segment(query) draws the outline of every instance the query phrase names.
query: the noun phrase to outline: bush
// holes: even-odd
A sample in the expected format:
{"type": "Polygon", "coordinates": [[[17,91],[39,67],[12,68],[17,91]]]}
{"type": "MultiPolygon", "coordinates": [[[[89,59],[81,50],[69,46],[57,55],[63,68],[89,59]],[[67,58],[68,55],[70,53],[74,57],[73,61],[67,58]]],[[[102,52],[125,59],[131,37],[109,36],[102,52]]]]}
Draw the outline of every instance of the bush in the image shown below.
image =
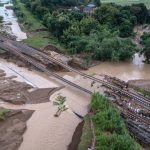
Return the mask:
{"type": "Polygon", "coordinates": [[[0,23],[2,23],[3,19],[2,15],[1,17],[0,15],[0,23]]]}
{"type": "Polygon", "coordinates": [[[0,108],[0,121],[5,119],[6,115],[9,111],[8,109],[0,108]]]}
{"type": "Polygon", "coordinates": [[[96,93],[92,95],[92,99],[91,106],[94,113],[92,119],[94,123],[96,135],[96,150],[139,150],[140,148],[138,144],[135,141],[130,135],[128,132],[122,119],[119,112],[107,98],[103,96],[98,93],[96,93]]]}

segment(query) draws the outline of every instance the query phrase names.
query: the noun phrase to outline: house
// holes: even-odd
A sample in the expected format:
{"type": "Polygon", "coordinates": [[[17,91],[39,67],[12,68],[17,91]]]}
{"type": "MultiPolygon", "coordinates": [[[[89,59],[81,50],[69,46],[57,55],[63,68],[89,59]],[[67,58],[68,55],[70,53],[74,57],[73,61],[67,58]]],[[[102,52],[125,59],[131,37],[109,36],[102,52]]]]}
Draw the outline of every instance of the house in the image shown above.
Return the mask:
{"type": "Polygon", "coordinates": [[[94,10],[96,7],[97,6],[92,3],[90,3],[85,7],[83,8],[83,12],[90,15],[91,14],[92,14],[94,10]]]}

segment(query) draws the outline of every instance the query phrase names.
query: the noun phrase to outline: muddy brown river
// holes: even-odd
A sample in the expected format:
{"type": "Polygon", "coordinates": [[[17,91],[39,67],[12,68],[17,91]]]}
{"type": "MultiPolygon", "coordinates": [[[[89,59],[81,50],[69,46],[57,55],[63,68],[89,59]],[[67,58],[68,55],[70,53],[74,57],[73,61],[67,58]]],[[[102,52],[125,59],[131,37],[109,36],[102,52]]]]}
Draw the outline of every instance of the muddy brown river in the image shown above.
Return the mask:
{"type": "Polygon", "coordinates": [[[85,71],[86,73],[91,74],[95,73],[98,74],[106,74],[112,76],[117,77],[121,79],[126,81],[130,80],[139,79],[150,79],[150,64],[146,64],[142,62],[143,58],[144,57],[139,57],[138,54],[135,54],[133,61],[123,62],[107,62],[103,62],[96,66],[91,68],[87,71],[85,71]]]}

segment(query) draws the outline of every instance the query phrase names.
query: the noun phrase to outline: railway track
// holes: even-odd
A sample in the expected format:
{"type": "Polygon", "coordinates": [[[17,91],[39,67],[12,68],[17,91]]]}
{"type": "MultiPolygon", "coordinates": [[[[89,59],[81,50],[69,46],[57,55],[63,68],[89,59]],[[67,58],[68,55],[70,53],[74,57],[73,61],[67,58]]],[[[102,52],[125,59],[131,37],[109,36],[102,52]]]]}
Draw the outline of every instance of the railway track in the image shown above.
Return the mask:
{"type": "Polygon", "coordinates": [[[26,54],[26,55],[30,56],[30,55],[34,57],[34,55],[38,55],[43,58],[46,62],[52,63],[52,62],[57,64],[63,67],[69,71],[72,71],[78,74],[79,74],[84,77],[92,80],[96,82],[100,83],[109,88],[115,90],[113,91],[117,91],[126,96],[127,96],[132,99],[136,100],[137,103],[139,103],[147,109],[150,110],[150,100],[147,98],[139,94],[134,93],[130,91],[124,90],[117,87],[108,82],[102,80],[91,76],[75,69],[65,64],[61,61],[54,58],[50,56],[48,56],[44,53],[38,50],[27,46],[27,45],[20,43],[18,43],[18,42],[6,39],[7,38],[0,37],[0,41],[1,40],[7,44],[11,43],[13,47],[14,46],[17,47],[19,52],[22,53],[26,54]]]}
{"type": "MultiPolygon", "coordinates": [[[[54,77],[62,81],[67,84],[76,88],[79,90],[86,92],[84,93],[92,94],[92,92],[78,85],[63,78],[57,74],[48,70],[46,67],[46,65],[39,62],[30,57],[31,53],[29,53],[27,54],[26,50],[28,50],[28,47],[24,48],[25,47],[13,41],[12,44],[10,41],[10,43],[6,41],[7,42],[0,42],[0,48],[2,48],[20,57],[31,64],[49,75],[54,77]],[[21,53],[23,52],[19,49],[23,49],[25,52],[21,53]],[[26,54],[23,54],[24,53],[26,54]]],[[[32,56],[33,58],[35,54],[37,54],[41,56],[45,59],[46,62],[51,63],[56,63],[69,70],[77,73],[96,82],[102,83],[103,84],[109,88],[115,91],[117,91],[133,99],[138,101],[143,107],[149,110],[150,110],[150,103],[149,99],[143,97],[143,96],[130,92],[123,90],[109,83],[99,79],[93,77],[81,72],[74,69],[69,66],[64,64],[60,61],[59,61],[54,58],[50,57],[43,53],[37,50],[31,48],[32,56]]],[[[137,123],[139,122],[148,127],[150,126],[150,118],[148,118],[141,116],[140,115],[130,111],[131,110],[125,109],[123,109],[123,114],[128,118],[137,122],[137,123]]],[[[139,126],[135,124],[134,128],[132,123],[127,125],[133,130],[137,132],[134,133],[139,133],[139,131],[144,135],[149,134],[149,132],[147,132],[147,130],[139,128],[139,126]]],[[[144,138],[142,137],[145,141],[145,135],[144,138]]]]}
{"type": "Polygon", "coordinates": [[[55,77],[55,78],[60,80],[67,84],[72,86],[78,89],[79,90],[86,92],[84,93],[92,94],[92,92],[74,83],[63,78],[55,73],[52,72],[47,69],[46,66],[40,63],[25,55],[21,53],[20,52],[20,51],[16,49],[16,47],[11,46],[11,50],[10,48],[7,44],[7,46],[4,44],[0,43],[0,47],[6,50],[10,51],[15,55],[16,55],[22,58],[26,61],[28,62],[39,69],[51,76],[55,77]]]}
{"type": "Polygon", "coordinates": [[[134,113],[135,112],[132,112],[126,109],[126,110],[123,111],[123,115],[124,114],[129,118],[133,120],[137,120],[141,122],[141,123],[145,123],[146,125],[150,125],[150,119],[139,115],[134,113]]]}
{"type": "MultiPolygon", "coordinates": [[[[15,45],[25,49],[24,53],[29,54],[27,55],[34,54],[39,54],[39,56],[41,56],[47,59],[47,62],[49,59],[49,63],[53,62],[63,67],[69,71],[72,71],[85,77],[97,82],[104,84],[110,85],[117,90],[121,90],[120,89],[111,84],[107,82],[91,76],[75,69],[65,64],[61,61],[54,58],[50,56],[48,56],[42,52],[39,51],[39,50],[26,46],[28,45],[18,43],[15,41],[13,41],[13,45],[14,43],[15,45]],[[29,53],[26,51],[30,51],[29,53]]],[[[134,93],[130,91],[130,92],[125,93],[127,94],[131,94],[137,97],[137,96],[144,100],[149,102],[150,105],[150,100],[147,98],[139,94],[134,93]]]]}

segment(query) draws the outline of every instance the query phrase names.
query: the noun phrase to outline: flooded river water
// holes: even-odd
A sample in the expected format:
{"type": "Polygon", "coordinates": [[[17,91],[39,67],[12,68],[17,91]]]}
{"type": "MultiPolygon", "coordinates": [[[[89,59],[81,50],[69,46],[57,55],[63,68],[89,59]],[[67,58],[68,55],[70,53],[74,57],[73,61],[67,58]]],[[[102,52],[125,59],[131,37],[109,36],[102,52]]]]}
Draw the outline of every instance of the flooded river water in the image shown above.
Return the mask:
{"type": "Polygon", "coordinates": [[[98,65],[91,68],[87,71],[86,72],[86,73],[91,74],[95,73],[98,74],[106,74],[112,76],[117,77],[125,81],[137,79],[150,79],[150,65],[142,62],[143,58],[138,56],[138,54],[135,54],[133,61],[125,62],[107,62],[103,62],[98,65]]]}
{"type": "MultiPolygon", "coordinates": [[[[74,132],[76,127],[81,120],[72,112],[75,112],[83,116],[87,114],[90,101],[90,95],[81,92],[66,85],[64,88],[56,92],[50,97],[50,101],[46,103],[36,104],[15,105],[6,103],[4,102],[0,102],[0,107],[4,107],[10,109],[27,109],[35,111],[32,116],[27,123],[27,129],[23,137],[23,141],[18,150],[67,150],[67,147],[71,141],[74,132]],[[64,111],[59,117],[53,117],[57,110],[57,106],[53,105],[53,102],[60,94],[66,97],[66,103],[68,110],[64,111]]],[[[43,73],[35,71],[30,71],[26,68],[21,68],[14,64],[1,59],[0,60],[0,69],[5,70],[5,72],[8,77],[13,75],[17,77],[15,80],[28,83],[29,84],[36,88],[44,88],[59,87],[63,85],[59,81],[50,77],[43,77],[43,73]]]]}
{"type": "MultiPolygon", "coordinates": [[[[19,150],[59,150],[57,149],[67,150],[67,146],[70,142],[74,131],[79,122],[82,121],[72,112],[75,112],[83,116],[87,114],[88,110],[88,107],[90,103],[90,96],[86,94],[72,88],[66,85],[66,87],[55,93],[50,97],[51,102],[41,104],[29,105],[23,105],[19,106],[2,103],[0,105],[1,106],[12,109],[30,109],[35,111],[30,119],[27,124],[27,129],[23,137],[23,141],[20,146],[19,150]],[[54,113],[58,110],[52,103],[56,98],[60,94],[67,98],[67,105],[69,109],[63,113],[59,118],[55,118],[54,113]]],[[[89,69],[84,73],[91,74],[105,74],[120,78],[126,81],[136,79],[150,79],[150,65],[142,63],[143,58],[138,56],[138,54],[135,54],[133,61],[127,62],[111,63],[113,62],[102,62],[98,65],[89,69]]],[[[46,79],[41,75],[42,73],[33,72],[28,70],[24,68],[20,68],[13,64],[5,61],[0,60],[0,68],[4,70],[8,76],[14,75],[17,76],[17,80],[28,83],[35,87],[41,88],[45,88],[61,86],[62,84],[56,80],[53,80],[52,77],[46,79]]],[[[27,38],[26,33],[22,32],[21,28],[20,28],[16,18],[12,9],[6,9],[7,4],[3,5],[5,6],[0,6],[0,13],[4,18],[4,22],[7,32],[12,34],[16,36],[18,41],[20,41],[27,38]]],[[[68,76],[66,78],[69,80],[75,80],[72,82],[78,83],[82,85],[81,78],[72,78],[68,76]]],[[[0,0],[0,3],[8,2],[11,0],[0,0]]],[[[87,82],[84,81],[83,85],[88,86],[87,82]]],[[[70,73],[63,73],[64,76],[70,73]]],[[[90,80],[89,86],[91,82],[90,80]]]]}

